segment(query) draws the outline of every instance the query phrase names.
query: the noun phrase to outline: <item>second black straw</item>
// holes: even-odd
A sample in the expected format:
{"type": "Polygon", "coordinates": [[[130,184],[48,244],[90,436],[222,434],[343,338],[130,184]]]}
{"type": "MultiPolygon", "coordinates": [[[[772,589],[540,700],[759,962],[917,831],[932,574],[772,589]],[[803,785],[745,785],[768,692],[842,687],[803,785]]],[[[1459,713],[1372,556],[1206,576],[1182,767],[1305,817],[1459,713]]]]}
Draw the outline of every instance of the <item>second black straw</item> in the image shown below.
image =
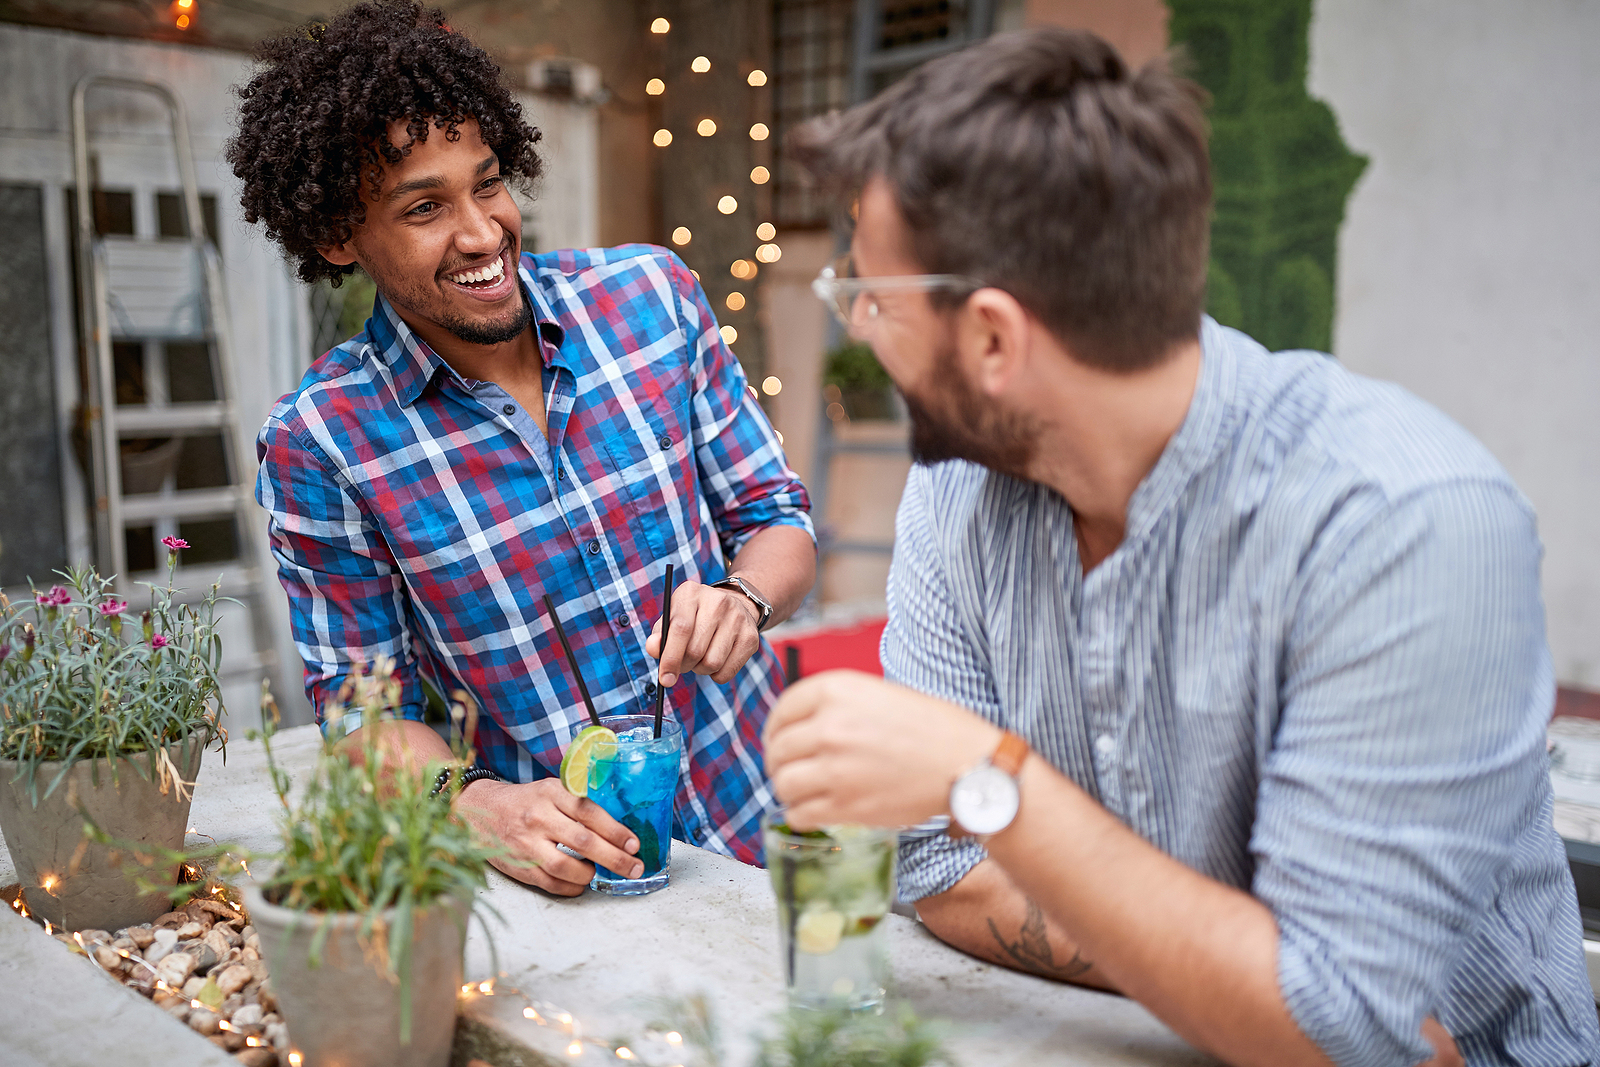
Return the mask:
{"type": "MultiPolygon", "coordinates": [[[[660,634],[659,655],[664,660],[671,619],[671,602],[673,586],[674,568],[673,564],[667,563],[663,586],[663,609],[660,634]]],[[[661,683],[659,669],[655,698],[654,738],[659,739],[662,733],[664,701],[666,686],[661,683]]]]}

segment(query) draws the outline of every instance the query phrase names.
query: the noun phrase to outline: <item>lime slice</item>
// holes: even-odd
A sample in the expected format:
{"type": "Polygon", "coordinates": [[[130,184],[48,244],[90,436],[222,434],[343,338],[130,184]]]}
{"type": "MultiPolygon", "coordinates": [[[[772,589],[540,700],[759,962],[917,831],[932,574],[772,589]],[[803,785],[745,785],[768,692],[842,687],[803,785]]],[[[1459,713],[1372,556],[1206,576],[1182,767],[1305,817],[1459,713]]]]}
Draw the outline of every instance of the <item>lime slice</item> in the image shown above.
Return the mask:
{"type": "Polygon", "coordinates": [[[560,765],[559,774],[561,780],[570,793],[579,797],[587,797],[590,760],[597,754],[609,756],[616,751],[617,737],[613,731],[603,726],[590,725],[579,732],[569,745],[560,765]]]}
{"type": "Polygon", "coordinates": [[[796,945],[800,951],[810,955],[821,955],[829,953],[838,947],[844,931],[845,916],[836,910],[813,910],[804,912],[800,917],[795,932],[796,945]]]}

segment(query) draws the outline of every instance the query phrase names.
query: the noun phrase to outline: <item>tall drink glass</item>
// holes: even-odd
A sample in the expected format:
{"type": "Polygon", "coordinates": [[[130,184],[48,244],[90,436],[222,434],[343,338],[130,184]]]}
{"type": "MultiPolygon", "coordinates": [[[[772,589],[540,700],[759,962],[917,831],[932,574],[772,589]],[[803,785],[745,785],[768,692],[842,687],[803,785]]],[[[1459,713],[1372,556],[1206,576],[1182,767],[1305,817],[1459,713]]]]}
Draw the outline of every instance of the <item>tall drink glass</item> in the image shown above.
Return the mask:
{"type": "Polygon", "coordinates": [[[653,738],[654,717],[649,715],[603,717],[602,723],[617,734],[618,742],[614,750],[596,750],[590,761],[587,796],[634,833],[640,843],[638,857],[645,867],[640,878],[626,878],[598,864],[590,887],[599,892],[622,896],[644,895],[668,886],[674,806],[683,750],[683,728],[674,720],[664,719],[660,739],[653,738]]]}
{"type": "Polygon", "coordinates": [[[881,1011],[889,975],[883,919],[894,899],[897,831],[848,826],[798,833],[787,827],[783,810],[770,813],[763,821],[766,864],[777,896],[781,954],[791,1005],[808,1008],[842,1007],[855,1011],[881,1011]]]}

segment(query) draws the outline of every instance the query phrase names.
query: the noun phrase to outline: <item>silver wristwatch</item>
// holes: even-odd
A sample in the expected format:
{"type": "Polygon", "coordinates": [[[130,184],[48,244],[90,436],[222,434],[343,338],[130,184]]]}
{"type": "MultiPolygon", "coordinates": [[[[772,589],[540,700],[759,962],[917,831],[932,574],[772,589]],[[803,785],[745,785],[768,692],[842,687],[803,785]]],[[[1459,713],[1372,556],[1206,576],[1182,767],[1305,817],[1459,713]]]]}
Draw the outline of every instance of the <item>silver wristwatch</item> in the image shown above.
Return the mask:
{"type": "Polygon", "coordinates": [[[741,593],[755,605],[759,612],[758,631],[763,630],[771,619],[774,610],[771,604],[762,596],[743,578],[736,576],[730,576],[711,584],[711,587],[733,589],[741,593]]]}
{"type": "Polygon", "coordinates": [[[982,841],[1008,827],[1015,818],[1020,808],[1019,776],[1029,751],[1026,741],[1014,733],[1005,730],[994,752],[955,780],[948,796],[952,823],[946,832],[953,837],[973,836],[982,841]]]}

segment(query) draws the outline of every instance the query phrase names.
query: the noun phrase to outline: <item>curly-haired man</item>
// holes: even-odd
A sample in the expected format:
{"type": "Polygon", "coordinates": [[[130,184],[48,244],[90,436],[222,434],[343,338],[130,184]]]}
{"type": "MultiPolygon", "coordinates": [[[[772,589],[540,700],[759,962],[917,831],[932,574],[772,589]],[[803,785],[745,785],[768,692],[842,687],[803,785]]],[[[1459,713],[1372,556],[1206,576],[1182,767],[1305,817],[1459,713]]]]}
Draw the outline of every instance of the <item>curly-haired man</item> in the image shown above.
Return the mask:
{"type": "Polygon", "coordinates": [[[758,863],[757,821],[770,800],[758,738],[777,687],[777,660],[758,631],[796,608],[814,578],[815,551],[806,498],[691,272],[673,254],[650,245],[522,255],[520,213],[506,186],[538,178],[537,139],[487,54],[415,2],[356,4],[325,25],[269,41],[242,96],[239,131],[229,150],[248,221],[262,221],[308,282],[364,269],[379,292],[363,333],[328,352],[274,409],[258,440],[259,488],[315,707],[335,695],[355,662],[394,656],[403,684],[396,731],[414,757],[448,759],[449,749],[423,721],[426,679],[443,691],[467,690],[483,710],[475,742],[487,775],[466,785],[467,810],[509,847],[500,869],[560,895],[581,893],[598,863],[628,878],[642,871],[636,837],[592,802],[571,796],[552,775],[586,713],[541,598],[553,595],[595,704],[606,713],[651,707],[658,683],[673,688],[668,701],[684,728],[688,767],[676,799],[675,837],[758,863]],[[664,649],[659,627],[661,577],[670,562],[680,577],[664,649]]]}

